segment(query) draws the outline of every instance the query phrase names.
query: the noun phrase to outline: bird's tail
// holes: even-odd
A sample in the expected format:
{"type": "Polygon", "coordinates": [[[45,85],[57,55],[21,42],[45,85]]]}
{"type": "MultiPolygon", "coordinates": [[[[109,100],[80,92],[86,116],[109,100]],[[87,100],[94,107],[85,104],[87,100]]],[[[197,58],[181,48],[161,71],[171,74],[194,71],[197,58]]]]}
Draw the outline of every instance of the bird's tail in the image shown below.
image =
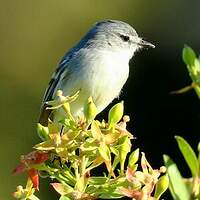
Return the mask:
{"type": "Polygon", "coordinates": [[[52,106],[46,104],[45,102],[41,108],[39,117],[38,121],[41,125],[46,126],[48,126],[48,119],[50,118],[52,111],[51,109],[46,109],[52,106]]]}

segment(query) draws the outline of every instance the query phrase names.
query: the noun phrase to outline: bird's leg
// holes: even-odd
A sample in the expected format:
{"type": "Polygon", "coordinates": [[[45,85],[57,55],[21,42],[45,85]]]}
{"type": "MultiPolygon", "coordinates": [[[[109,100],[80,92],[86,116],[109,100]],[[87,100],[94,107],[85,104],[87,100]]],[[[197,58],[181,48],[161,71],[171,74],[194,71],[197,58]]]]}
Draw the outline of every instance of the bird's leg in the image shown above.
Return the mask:
{"type": "Polygon", "coordinates": [[[63,136],[64,130],[64,125],[62,125],[60,132],[60,136],[63,136]]]}

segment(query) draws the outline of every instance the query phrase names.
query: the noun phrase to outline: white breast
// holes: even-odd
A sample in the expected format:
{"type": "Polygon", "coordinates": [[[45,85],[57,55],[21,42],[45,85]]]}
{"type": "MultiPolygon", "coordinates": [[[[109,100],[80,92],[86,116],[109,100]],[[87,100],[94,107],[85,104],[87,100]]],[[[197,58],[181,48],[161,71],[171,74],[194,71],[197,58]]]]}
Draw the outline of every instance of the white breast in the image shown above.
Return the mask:
{"type": "Polygon", "coordinates": [[[105,51],[106,52],[101,52],[101,56],[97,57],[95,61],[91,62],[89,75],[88,73],[86,73],[87,84],[90,91],[91,96],[93,97],[94,101],[97,106],[98,112],[101,112],[107,105],[111,103],[114,98],[118,97],[121,90],[128,77],[129,71],[129,66],[128,64],[129,60],[128,55],[124,53],[105,51]]]}
{"type": "Polygon", "coordinates": [[[63,83],[61,88],[58,88],[63,90],[65,95],[70,95],[76,92],[76,91],[80,90],[79,96],[77,100],[71,104],[71,108],[73,115],[78,116],[83,115],[83,107],[87,99],[88,99],[91,95],[97,108],[98,113],[104,109],[111,103],[114,98],[118,97],[121,90],[128,77],[129,71],[129,66],[128,64],[129,60],[129,56],[125,52],[97,51],[99,52],[84,51],[84,56],[83,54],[79,55],[76,59],[77,63],[72,64],[78,66],[71,76],[69,80],[65,83],[63,83]]]}

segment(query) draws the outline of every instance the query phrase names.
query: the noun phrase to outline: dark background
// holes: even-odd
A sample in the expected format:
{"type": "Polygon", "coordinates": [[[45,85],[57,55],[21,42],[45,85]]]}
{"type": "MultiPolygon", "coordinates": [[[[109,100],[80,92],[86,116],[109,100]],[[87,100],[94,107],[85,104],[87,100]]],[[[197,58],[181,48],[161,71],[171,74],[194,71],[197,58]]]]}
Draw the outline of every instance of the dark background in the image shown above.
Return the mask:
{"type": "MultiPolygon", "coordinates": [[[[169,154],[177,162],[184,176],[190,175],[179,152],[173,135],[180,135],[187,139],[195,150],[200,137],[200,102],[193,91],[180,95],[169,95],[170,91],[179,89],[191,83],[186,67],[182,62],[181,53],[185,43],[194,48],[198,54],[200,50],[200,27],[199,23],[200,15],[200,0],[150,0],[116,0],[111,1],[103,0],[99,1],[87,0],[58,0],[28,0],[6,1],[0,0],[0,103],[0,123],[1,127],[0,152],[0,195],[2,200],[12,199],[11,194],[17,184],[25,184],[25,175],[13,176],[11,172],[18,162],[20,155],[28,153],[33,145],[39,141],[35,130],[41,100],[49,79],[57,64],[66,51],[76,43],[85,33],[94,22],[104,19],[116,19],[124,21],[132,25],[141,36],[155,44],[156,48],[142,51],[137,53],[131,63],[129,79],[124,88],[120,98],[125,101],[125,113],[132,117],[128,128],[137,138],[134,142],[134,148],[138,147],[145,152],[148,159],[155,169],[164,163],[161,162],[163,153],[169,154]]],[[[39,195],[42,200],[47,200],[55,194],[44,180],[41,185],[41,191],[39,195]]],[[[108,108],[99,118],[106,115],[108,108]]]]}

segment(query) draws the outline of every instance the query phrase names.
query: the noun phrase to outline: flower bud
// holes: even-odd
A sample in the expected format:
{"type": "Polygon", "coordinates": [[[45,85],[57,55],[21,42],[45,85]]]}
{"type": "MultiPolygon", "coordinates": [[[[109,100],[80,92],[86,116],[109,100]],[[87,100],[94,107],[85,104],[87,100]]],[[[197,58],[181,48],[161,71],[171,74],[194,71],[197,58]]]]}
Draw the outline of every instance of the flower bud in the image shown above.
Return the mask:
{"type": "Polygon", "coordinates": [[[116,124],[119,122],[123,115],[124,108],[123,103],[123,101],[119,102],[121,103],[118,103],[111,108],[109,112],[108,119],[109,128],[111,128],[116,124]]]}
{"type": "Polygon", "coordinates": [[[97,110],[96,106],[93,101],[92,97],[89,97],[86,104],[85,103],[84,110],[84,114],[86,118],[87,122],[87,123],[91,123],[94,118],[95,118],[97,114],[97,110]]]}
{"type": "Polygon", "coordinates": [[[18,199],[22,198],[24,194],[24,190],[22,186],[20,185],[18,186],[17,187],[17,188],[15,192],[13,194],[14,197],[18,199]]]}
{"type": "Polygon", "coordinates": [[[62,90],[57,90],[56,92],[56,96],[63,96],[63,94],[62,90]]]}
{"type": "Polygon", "coordinates": [[[123,118],[123,121],[126,123],[130,121],[130,117],[127,115],[126,114],[123,118]]]}
{"type": "Polygon", "coordinates": [[[192,48],[188,47],[190,46],[185,45],[185,46],[182,53],[183,60],[185,63],[185,64],[190,66],[194,65],[194,61],[196,57],[196,55],[192,48]]]}
{"type": "Polygon", "coordinates": [[[165,166],[161,166],[159,170],[160,173],[166,173],[167,169],[165,166]]]}

